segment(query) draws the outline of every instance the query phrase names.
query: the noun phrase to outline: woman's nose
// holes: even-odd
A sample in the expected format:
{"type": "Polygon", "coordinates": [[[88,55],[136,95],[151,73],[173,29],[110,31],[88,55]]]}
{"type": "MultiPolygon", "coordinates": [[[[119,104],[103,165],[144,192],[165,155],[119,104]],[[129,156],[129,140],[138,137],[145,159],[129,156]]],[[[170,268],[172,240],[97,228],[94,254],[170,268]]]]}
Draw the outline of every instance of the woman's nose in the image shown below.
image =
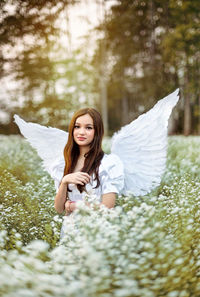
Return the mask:
{"type": "Polygon", "coordinates": [[[84,128],[80,128],[79,133],[81,134],[85,134],[85,129],[84,128]]]}

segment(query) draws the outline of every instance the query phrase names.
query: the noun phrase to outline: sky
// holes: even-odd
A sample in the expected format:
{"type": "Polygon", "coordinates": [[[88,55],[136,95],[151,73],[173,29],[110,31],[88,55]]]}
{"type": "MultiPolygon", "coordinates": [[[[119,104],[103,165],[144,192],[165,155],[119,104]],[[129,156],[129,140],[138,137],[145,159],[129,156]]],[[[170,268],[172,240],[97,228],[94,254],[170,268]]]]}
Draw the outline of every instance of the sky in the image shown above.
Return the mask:
{"type": "MultiPolygon", "coordinates": [[[[100,23],[104,18],[105,11],[104,10],[108,11],[113,4],[116,3],[116,0],[100,0],[96,1],[92,0],[86,0],[74,5],[69,8],[69,13],[70,17],[68,23],[67,22],[65,16],[60,24],[63,29],[67,30],[66,28],[68,27],[72,34],[71,41],[72,50],[84,43],[84,35],[90,33],[91,46],[95,46],[95,37],[92,33],[92,29],[100,23]]],[[[66,43],[66,35],[61,36],[61,40],[66,43]]]]}
{"type": "Polygon", "coordinates": [[[70,51],[70,46],[72,50],[76,48],[82,44],[84,35],[88,33],[92,28],[98,24],[101,16],[101,14],[99,14],[99,10],[98,7],[94,1],[88,0],[89,4],[83,2],[72,6],[69,9],[69,18],[67,22],[66,18],[64,14],[62,17],[63,18],[61,22],[59,21],[61,28],[65,30],[66,34],[67,33],[67,27],[71,32],[71,36],[70,41],[67,37],[65,33],[65,35],[61,36],[62,43],[66,43],[66,37],[67,39],[67,46],[70,51]],[[71,43],[71,44],[69,47],[69,43],[71,43]]]}

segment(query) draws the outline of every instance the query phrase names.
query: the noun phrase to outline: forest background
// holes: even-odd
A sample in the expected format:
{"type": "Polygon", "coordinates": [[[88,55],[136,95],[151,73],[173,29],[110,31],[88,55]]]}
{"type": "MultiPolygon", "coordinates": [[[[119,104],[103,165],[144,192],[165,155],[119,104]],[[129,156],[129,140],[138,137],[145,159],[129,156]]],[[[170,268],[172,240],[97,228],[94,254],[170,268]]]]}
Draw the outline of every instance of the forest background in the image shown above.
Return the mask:
{"type": "MultiPolygon", "coordinates": [[[[170,122],[169,132],[179,134],[200,134],[200,92],[199,88],[200,74],[200,9],[199,0],[116,0],[98,1],[48,0],[1,0],[0,5],[0,83],[7,82],[7,91],[1,88],[0,101],[0,134],[14,134],[19,132],[13,121],[13,114],[17,113],[26,120],[60,128],[65,130],[74,111],[82,107],[88,106],[97,108],[102,114],[105,126],[106,134],[110,135],[123,125],[128,123],[144,112],[150,109],[156,101],[173,91],[179,86],[181,98],[170,122]],[[82,44],[75,48],[71,47],[72,33],[70,28],[73,18],[70,13],[70,7],[79,7],[83,4],[87,6],[95,4],[100,18],[82,39],[82,44]]],[[[88,14],[82,14],[82,22],[89,22],[88,14]]]]}

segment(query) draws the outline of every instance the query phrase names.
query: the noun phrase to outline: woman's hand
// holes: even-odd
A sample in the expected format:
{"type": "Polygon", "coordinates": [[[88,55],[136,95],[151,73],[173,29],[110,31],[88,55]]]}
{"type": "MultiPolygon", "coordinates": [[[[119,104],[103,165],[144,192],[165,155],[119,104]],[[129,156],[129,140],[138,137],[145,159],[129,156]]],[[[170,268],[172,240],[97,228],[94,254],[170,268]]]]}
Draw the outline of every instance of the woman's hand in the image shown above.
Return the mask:
{"type": "Polygon", "coordinates": [[[68,201],[65,202],[65,207],[66,215],[68,215],[72,212],[70,208],[70,202],[68,201]]]}
{"type": "Polygon", "coordinates": [[[68,215],[76,209],[76,208],[75,204],[77,203],[73,203],[69,200],[68,199],[65,203],[65,207],[66,215],[68,215]]]}
{"type": "Polygon", "coordinates": [[[77,184],[84,185],[88,183],[89,183],[90,179],[90,177],[88,173],[82,172],[76,172],[74,173],[68,174],[63,177],[62,182],[62,183],[67,184],[71,183],[72,184],[77,184]]]}

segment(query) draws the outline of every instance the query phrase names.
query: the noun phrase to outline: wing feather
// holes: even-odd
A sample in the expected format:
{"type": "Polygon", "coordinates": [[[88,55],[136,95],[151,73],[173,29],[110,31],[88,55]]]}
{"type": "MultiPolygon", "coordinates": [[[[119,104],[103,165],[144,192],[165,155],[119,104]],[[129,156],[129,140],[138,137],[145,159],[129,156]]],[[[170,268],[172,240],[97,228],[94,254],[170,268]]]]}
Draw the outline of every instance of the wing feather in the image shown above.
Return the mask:
{"type": "Polygon", "coordinates": [[[111,152],[118,155],[124,164],[125,180],[125,186],[123,192],[123,194],[133,193],[135,196],[144,195],[151,191],[152,189],[160,184],[161,178],[165,170],[167,150],[167,134],[168,120],[173,108],[177,103],[179,99],[179,88],[177,90],[157,102],[153,108],[136,119],[129,124],[121,128],[119,132],[114,134],[112,140],[111,152]]]}
{"type": "Polygon", "coordinates": [[[64,158],[63,151],[68,139],[68,133],[62,130],[56,128],[48,127],[43,126],[35,123],[25,121],[17,115],[15,113],[14,117],[14,121],[18,126],[22,135],[26,138],[33,148],[35,149],[42,160],[42,164],[46,171],[51,175],[55,182],[56,188],[58,187],[59,181],[62,177],[64,169],[65,163],[64,158]]]}

